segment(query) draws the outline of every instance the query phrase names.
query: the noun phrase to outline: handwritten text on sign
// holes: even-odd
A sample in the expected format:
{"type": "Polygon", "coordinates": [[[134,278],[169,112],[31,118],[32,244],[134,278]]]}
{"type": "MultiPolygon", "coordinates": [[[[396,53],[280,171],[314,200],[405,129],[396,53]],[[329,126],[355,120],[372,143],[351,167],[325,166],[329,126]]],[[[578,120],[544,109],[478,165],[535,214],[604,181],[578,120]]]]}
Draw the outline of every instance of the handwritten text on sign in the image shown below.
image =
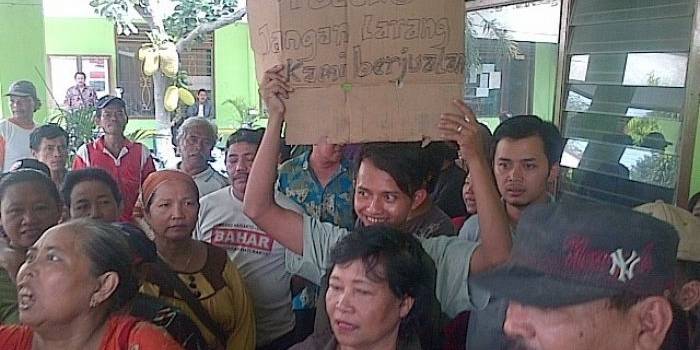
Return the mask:
{"type": "MultiPolygon", "coordinates": [[[[457,81],[464,75],[465,57],[461,33],[454,35],[455,30],[463,31],[463,13],[450,10],[435,0],[281,0],[268,2],[270,6],[278,6],[277,18],[273,15],[265,15],[254,22],[256,26],[251,28],[256,55],[277,57],[286,67],[286,73],[291,82],[296,85],[370,81],[375,82],[399,82],[413,78],[420,81],[457,81]],[[451,75],[445,80],[439,78],[444,75],[451,75]]],[[[261,4],[269,1],[256,0],[261,4]]]]}

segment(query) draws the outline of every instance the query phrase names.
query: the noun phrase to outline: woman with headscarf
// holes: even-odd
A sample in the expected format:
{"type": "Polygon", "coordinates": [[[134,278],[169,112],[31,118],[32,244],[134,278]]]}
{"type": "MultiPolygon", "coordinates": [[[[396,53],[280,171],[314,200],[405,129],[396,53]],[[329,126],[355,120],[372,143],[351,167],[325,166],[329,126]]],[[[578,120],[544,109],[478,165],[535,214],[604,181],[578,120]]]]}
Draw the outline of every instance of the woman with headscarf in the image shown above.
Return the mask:
{"type": "Polygon", "coordinates": [[[255,326],[252,302],[245,288],[243,280],[235,266],[230,262],[224,250],[191,238],[197,221],[199,206],[199,195],[196,185],[190,176],[182,172],[173,170],[162,170],[151,174],[144,182],[140,198],[135,208],[134,216],[143,218],[153,232],[159,260],[145,267],[145,281],[142,287],[142,292],[164,299],[187,313],[197,324],[211,349],[236,349],[251,350],[255,348],[255,326]]]}
{"type": "Polygon", "coordinates": [[[138,283],[133,273],[128,247],[123,235],[115,228],[109,225],[88,219],[81,219],[51,228],[28,249],[26,258],[17,275],[20,325],[0,326],[0,349],[9,350],[73,349],[94,350],[116,350],[129,349],[152,350],[178,350],[182,349],[165,331],[148,323],[122,313],[123,306],[134,297],[138,289],[138,283]]]}
{"type": "MultiPolygon", "coordinates": [[[[67,174],[61,191],[70,219],[89,218],[111,224],[119,228],[127,240],[133,260],[137,278],[144,262],[154,262],[156,255],[155,244],[137,227],[129,223],[116,223],[121,211],[121,194],[117,184],[109,173],[99,168],[87,168],[73,171],[67,174]]],[[[185,313],[161,299],[139,293],[132,300],[125,309],[130,315],[144,319],[166,330],[186,350],[203,350],[207,347],[199,329],[185,313]]]]}

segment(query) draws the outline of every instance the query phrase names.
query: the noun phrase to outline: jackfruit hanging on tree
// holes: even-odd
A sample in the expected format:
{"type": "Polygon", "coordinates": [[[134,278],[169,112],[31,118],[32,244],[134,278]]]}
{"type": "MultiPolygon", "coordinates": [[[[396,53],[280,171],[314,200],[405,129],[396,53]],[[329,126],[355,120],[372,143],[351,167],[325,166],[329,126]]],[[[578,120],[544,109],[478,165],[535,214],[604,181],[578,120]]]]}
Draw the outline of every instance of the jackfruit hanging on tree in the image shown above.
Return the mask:
{"type": "Polygon", "coordinates": [[[147,76],[151,76],[160,68],[161,72],[167,77],[175,80],[175,83],[167,88],[164,97],[164,107],[166,111],[171,112],[176,111],[179,101],[182,101],[185,105],[190,106],[195,103],[195,99],[192,93],[184,86],[183,79],[178,76],[179,68],[179,56],[175,44],[167,40],[158,46],[152,43],[142,45],[138,52],[138,59],[143,62],[143,73],[147,76]]]}
{"type": "Polygon", "coordinates": [[[177,86],[173,85],[167,88],[165,93],[164,100],[164,107],[166,111],[171,112],[175,111],[177,108],[179,100],[179,90],[177,86]]]}

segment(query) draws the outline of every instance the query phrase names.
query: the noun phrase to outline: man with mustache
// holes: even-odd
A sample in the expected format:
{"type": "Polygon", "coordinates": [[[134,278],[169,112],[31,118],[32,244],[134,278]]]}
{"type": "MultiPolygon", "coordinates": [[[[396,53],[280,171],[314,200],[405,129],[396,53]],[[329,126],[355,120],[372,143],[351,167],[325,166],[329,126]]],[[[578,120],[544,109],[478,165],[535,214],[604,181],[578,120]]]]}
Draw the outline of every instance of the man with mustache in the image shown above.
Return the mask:
{"type": "Polygon", "coordinates": [[[178,165],[178,168],[192,177],[198,187],[200,198],[204,196],[227,186],[229,183],[227,178],[212,168],[208,161],[211,159],[211,153],[216,143],[218,138],[216,125],[202,117],[193,117],[185,120],[178,130],[177,139],[177,144],[181,157],[181,161],[178,165]]]}
{"type": "MultiPolygon", "coordinates": [[[[355,217],[352,205],[353,201],[353,189],[354,173],[350,161],[344,157],[344,144],[331,144],[326,142],[312,145],[311,149],[285,162],[280,166],[277,184],[277,190],[301,206],[306,214],[348,229],[352,228],[355,223],[355,217]]],[[[302,289],[294,296],[293,303],[294,312],[297,322],[297,331],[302,338],[308,335],[313,331],[315,312],[318,289],[311,283],[295,275],[293,279],[294,289],[302,289]]]]}
{"type": "MultiPolygon", "coordinates": [[[[285,250],[283,246],[255,224],[242,211],[242,202],[248,182],[248,175],[263,135],[263,129],[252,130],[243,128],[238,130],[227,138],[225,160],[227,170],[231,185],[227,186],[201,198],[199,216],[195,232],[196,238],[226,250],[229,258],[239,270],[253,299],[255,311],[257,350],[268,350],[285,349],[297,342],[293,330],[295,326],[290,287],[291,275],[285,270],[285,250]]],[[[299,210],[288,199],[278,195],[278,203],[299,210]]],[[[192,120],[200,118],[189,118],[186,122],[192,120]]]]}
{"type": "Polygon", "coordinates": [[[313,145],[311,149],[283,163],[280,167],[277,189],[305,209],[307,214],[349,229],[353,227],[355,222],[355,217],[352,206],[353,198],[353,184],[354,176],[350,162],[343,155],[344,145],[338,144],[321,143],[313,145]]]}
{"type": "Polygon", "coordinates": [[[671,304],[665,295],[674,282],[675,259],[679,240],[678,235],[672,226],[648,215],[624,207],[583,201],[571,201],[564,203],[536,204],[524,212],[517,229],[509,263],[474,278],[473,283],[488,290],[497,298],[508,301],[505,321],[502,326],[507,339],[505,348],[521,350],[552,350],[557,349],[580,350],[609,350],[618,349],[641,350],[659,350],[673,319],[671,304]]]}

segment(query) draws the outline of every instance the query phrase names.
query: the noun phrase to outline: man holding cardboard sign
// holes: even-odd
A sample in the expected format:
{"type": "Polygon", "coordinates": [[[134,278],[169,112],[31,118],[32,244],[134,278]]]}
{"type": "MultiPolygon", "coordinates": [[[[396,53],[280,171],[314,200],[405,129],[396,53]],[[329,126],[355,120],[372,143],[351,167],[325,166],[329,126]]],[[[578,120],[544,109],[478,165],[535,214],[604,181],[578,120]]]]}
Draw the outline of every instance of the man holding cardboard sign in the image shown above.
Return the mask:
{"type": "Polygon", "coordinates": [[[256,56],[257,76],[260,81],[266,68],[279,64],[285,66],[284,77],[295,90],[295,98],[287,103],[289,112],[285,117],[289,124],[286,134],[289,144],[314,144],[323,142],[341,144],[381,141],[419,141],[425,138],[439,139],[440,133],[434,126],[445,106],[455,97],[463,96],[464,74],[466,63],[464,47],[464,3],[456,0],[255,0],[248,3],[251,43],[256,56]]]}
{"type": "MultiPolygon", "coordinates": [[[[443,114],[435,132],[459,144],[462,155],[469,164],[479,212],[484,213],[481,243],[470,242],[454,237],[421,238],[426,264],[433,264],[435,268],[435,292],[442,311],[451,317],[466,309],[484,307],[490,296],[483,290],[470,288],[468,277],[472,274],[484,271],[503,262],[509,257],[511,242],[508,225],[481,141],[475,116],[469,107],[460,101],[454,101],[461,114],[443,114]]],[[[244,213],[272,237],[297,255],[288,254],[287,266],[290,271],[320,285],[325,274],[330,251],[337,241],[348,234],[347,230],[283,208],[276,204],[273,198],[281,131],[290,92],[294,90],[286,80],[282,65],[278,65],[266,72],[260,84],[269,115],[268,125],[250,174],[244,201],[244,213]]],[[[417,183],[411,170],[398,175],[384,163],[400,163],[420,152],[408,144],[375,146],[372,152],[365,152],[360,157],[354,196],[354,210],[364,225],[387,225],[400,228],[414,210],[418,208],[428,196],[425,182],[417,183]],[[381,163],[375,159],[385,159],[381,163]]],[[[414,168],[420,168],[420,159],[412,164],[414,168]]]]}

